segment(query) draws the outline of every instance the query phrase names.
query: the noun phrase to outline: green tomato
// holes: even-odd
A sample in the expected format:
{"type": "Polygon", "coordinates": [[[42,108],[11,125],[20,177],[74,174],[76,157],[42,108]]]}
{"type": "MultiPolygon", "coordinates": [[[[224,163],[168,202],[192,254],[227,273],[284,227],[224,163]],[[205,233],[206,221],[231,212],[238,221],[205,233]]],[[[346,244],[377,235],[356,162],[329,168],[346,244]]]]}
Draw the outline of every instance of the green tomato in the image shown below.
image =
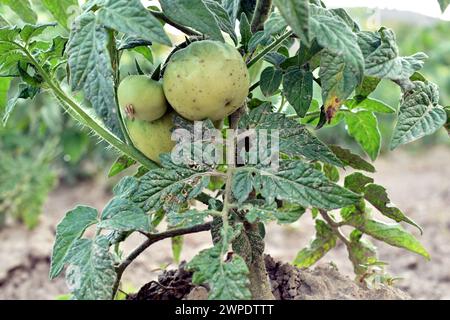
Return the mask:
{"type": "Polygon", "coordinates": [[[149,121],[153,121],[159,119],[166,113],[168,106],[162,87],[162,84],[144,75],[133,75],[125,78],[118,87],[118,99],[121,110],[126,118],[149,121]]]}
{"type": "Polygon", "coordinates": [[[192,43],[186,48],[178,51],[171,58],[164,73],[163,84],[164,93],[171,106],[184,118],[194,121],[209,119],[213,121],[222,120],[242,106],[248,94],[250,82],[249,75],[245,62],[237,50],[232,45],[216,41],[205,40],[192,43]]]}
{"type": "Polygon", "coordinates": [[[171,141],[172,130],[174,127],[173,120],[174,112],[169,112],[161,118],[155,121],[151,122],[134,119],[125,118],[125,125],[129,135],[135,147],[150,159],[160,164],[160,155],[164,153],[170,153],[175,146],[175,141],[171,141]]]}

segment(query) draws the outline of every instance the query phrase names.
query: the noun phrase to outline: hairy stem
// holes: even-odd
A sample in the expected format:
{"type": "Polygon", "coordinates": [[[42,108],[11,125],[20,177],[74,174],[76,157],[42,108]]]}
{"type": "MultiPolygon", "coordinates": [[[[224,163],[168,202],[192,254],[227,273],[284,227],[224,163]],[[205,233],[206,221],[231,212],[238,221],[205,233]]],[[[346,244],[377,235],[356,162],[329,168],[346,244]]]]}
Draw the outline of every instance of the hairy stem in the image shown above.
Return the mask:
{"type": "Polygon", "coordinates": [[[341,231],[339,228],[343,225],[339,223],[338,223],[331,218],[327,211],[320,209],[319,211],[321,215],[328,224],[333,230],[334,232],[343,243],[348,246],[350,245],[350,241],[347,238],[341,231]]]}
{"type": "Polygon", "coordinates": [[[251,24],[251,29],[253,33],[263,30],[265,21],[267,20],[271,12],[272,8],[272,0],[257,0],[257,1],[251,24]]]}
{"type": "Polygon", "coordinates": [[[113,287],[113,299],[116,294],[119,287],[122,276],[127,267],[141,254],[149,247],[153,244],[157,242],[165,239],[183,235],[201,232],[208,231],[211,229],[211,223],[205,223],[205,224],[193,226],[193,227],[177,229],[169,230],[164,232],[153,234],[144,234],[148,239],[144,242],[127,256],[116,269],[116,273],[117,275],[115,283],[113,287]]]}
{"type": "Polygon", "coordinates": [[[288,31],[275,40],[269,45],[262,50],[258,55],[253,58],[247,63],[247,67],[250,68],[260,60],[264,58],[268,53],[276,49],[287,39],[293,34],[292,31],[288,31]]]}
{"type": "Polygon", "coordinates": [[[158,167],[158,165],[149,159],[133,146],[126,144],[105,128],[95,120],[75,101],[65,93],[58,83],[54,82],[52,78],[41,66],[31,53],[24,46],[19,46],[27,56],[38,72],[42,77],[53,94],[59,102],[63,104],[64,109],[77,120],[82,124],[90,128],[100,137],[122,153],[127,155],[149,169],[153,169],[158,167]]]}

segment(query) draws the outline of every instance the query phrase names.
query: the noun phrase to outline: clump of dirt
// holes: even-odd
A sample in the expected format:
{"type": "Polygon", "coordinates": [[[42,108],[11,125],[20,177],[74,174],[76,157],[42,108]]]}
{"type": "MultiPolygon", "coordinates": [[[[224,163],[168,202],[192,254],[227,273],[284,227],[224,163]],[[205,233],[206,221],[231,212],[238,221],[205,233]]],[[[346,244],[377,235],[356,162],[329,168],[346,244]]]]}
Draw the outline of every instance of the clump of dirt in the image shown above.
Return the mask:
{"type": "MultiPolygon", "coordinates": [[[[272,288],[273,294],[277,300],[398,300],[412,299],[409,295],[396,288],[383,285],[376,289],[369,289],[357,283],[339,272],[336,267],[330,264],[321,265],[311,270],[301,270],[289,264],[276,261],[267,255],[265,261],[272,288]]],[[[208,287],[199,287],[192,284],[192,273],[185,269],[185,265],[183,262],[178,269],[166,271],[158,277],[158,281],[152,281],[141,288],[138,293],[128,298],[132,300],[171,300],[175,299],[198,300],[207,298],[208,287]]]]}

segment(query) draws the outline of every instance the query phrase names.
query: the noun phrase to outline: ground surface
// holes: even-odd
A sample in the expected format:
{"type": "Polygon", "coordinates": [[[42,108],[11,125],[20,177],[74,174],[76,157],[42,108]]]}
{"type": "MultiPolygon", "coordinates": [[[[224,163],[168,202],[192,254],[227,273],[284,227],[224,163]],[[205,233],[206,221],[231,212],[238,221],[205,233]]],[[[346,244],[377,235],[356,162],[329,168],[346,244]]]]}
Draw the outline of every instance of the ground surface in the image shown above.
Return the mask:
{"type": "MultiPolygon", "coordinates": [[[[374,176],[376,182],[386,186],[394,202],[410,216],[423,226],[425,233],[421,238],[415,229],[406,227],[418,236],[432,255],[432,262],[426,262],[420,257],[400,249],[377,243],[381,259],[390,263],[388,270],[391,274],[403,278],[395,285],[414,298],[423,299],[450,299],[450,168],[449,164],[450,149],[441,147],[430,150],[427,155],[417,155],[401,151],[379,160],[376,164],[378,171],[374,176]]],[[[66,212],[78,204],[90,205],[101,209],[107,202],[110,196],[105,187],[91,182],[81,184],[73,188],[61,187],[54,191],[46,205],[42,222],[36,230],[31,232],[20,226],[12,224],[0,232],[0,299],[53,299],[67,290],[63,278],[50,282],[47,277],[50,254],[56,225],[66,212]]],[[[276,260],[287,262],[292,261],[298,250],[308,243],[313,234],[311,219],[309,215],[305,215],[295,224],[286,228],[273,224],[268,227],[266,252],[270,253],[276,260]]],[[[172,262],[171,256],[170,241],[166,240],[154,245],[127,270],[124,276],[126,287],[138,289],[161,274],[161,268],[172,262]]],[[[319,275],[328,279],[324,283],[328,288],[315,298],[344,298],[345,293],[351,286],[350,278],[346,278],[336,274],[334,268],[329,268],[329,261],[333,262],[344,276],[352,277],[352,270],[344,246],[340,246],[324,258],[321,267],[305,275],[319,275]]],[[[209,235],[204,233],[186,237],[182,259],[189,260],[200,249],[206,248],[210,242],[209,235]]],[[[126,243],[125,251],[130,251],[143,240],[139,235],[126,243]]],[[[386,296],[374,295],[370,298],[387,298],[386,296]]]]}

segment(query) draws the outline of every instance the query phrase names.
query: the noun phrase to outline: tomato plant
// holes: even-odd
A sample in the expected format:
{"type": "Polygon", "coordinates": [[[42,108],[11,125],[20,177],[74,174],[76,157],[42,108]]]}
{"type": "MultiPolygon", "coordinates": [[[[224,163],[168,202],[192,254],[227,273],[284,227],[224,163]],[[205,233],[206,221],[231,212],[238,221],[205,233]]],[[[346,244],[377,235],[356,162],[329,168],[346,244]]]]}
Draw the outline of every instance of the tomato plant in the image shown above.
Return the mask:
{"type": "MultiPolygon", "coordinates": [[[[370,237],[430,259],[428,252],[414,236],[402,227],[402,223],[422,228],[391,203],[385,188],[369,176],[376,170],[370,162],[342,147],[323,143],[313,132],[345,121],[348,134],[354,138],[372,161],[378,157],[381,142],[376,113],[390,114],[397,119],[390,145],[393,149],[435,132],[446,124],[449,109],[439,105],[439,88],[420,73],[427,57],[423,52],[403,57],[398,49],[394,32],[384,27],[376,31],[363,31],[344,9],[329,9],[319,0],[221,0],[159,0],[160,6],[144,7],[140,0],[89,0],[80,8],[76,0],[40,2],[52,14],[57,23],[39,24],[27,1],[3,1],[26,22],[15,26],[3,20],[0,30],[0,76],[20,78],[22,90],[10,100],[5,111],[5,123],[19,99],[28,99],[42,93],[51,93],[67,113],[110,145],[120,156],[109,172],[111,177],[133,166],[138,170],[135,174],[122,179],[114,189],[114,196],[101,212],[91,207],[80,206],[68,212],[57,228],[50,273],[52,279],[64,271],[70,291],[75,299],[111,299],[116,296],[122,275],[130,264],[155,242],[171,238],[177,256],[185,234],[210,231],[213,240],[210,248],[202,251],[187,264],[196,284],[208,284],[210,299],[273,299],[264,262],[264,225],[272,221],[289,225],[309,211],[315,221],[316,236],[309,246],[299,251],[293,262],[298,267],[310,267],[340,242],[345,245],[357,276],[364,279],[371,268],[380,264],[370,237]],[[137,75],[152,85],[148,89],[141,83],[117,90],[125,76],[121,71],[123,54],[131,51],[140,54],[150,63],[158,46],[171,47],[172,53],[148,75],[136,62],[137,75]],[[402,89],[402,99],[398,110],[370,97],[383,78],[402,89]],[[148,238],[128,256],[123,256],[121,244],[136,231],[148,238]],[[177,29],[187,38],[174,46],[166,33],[165,24],[177,29]],[[147,90],[160,90],[157,99],[161,99],[161,82],[169,105],[147,100],[147,90]],[[213,161],[207,156],[220,145],[226,154],[226,162],[213,161]],[[181,132],[195,140],[173,143],[168,139],[171,132],[181,132]],[[378,222],[368,204],[395,223],[378,222]],[[261,145],[269,141],[276,153],[260,154],[261,145]],[[151,115],[151,121],[133,116],[138,109],[151,115]],[[321,90],[322,101],[313,100],[313,90],[321,90]],[[84,232],[91,227],[95,228],[94,236],[88,237],[84,232]],[[158,231],[165,219],[167,231],[158,231]],[[213,140],[207,137],[207,132],[215,132],[213,140]],[[183,158],[173,157],[183,150],[183,158]],[[145,109],[156,105],[158,110],[145,109]],[[339,186],[340,174],[344,183],[339,186]]],[[[449,1],[439,1],[443,9],[449,1]]]]}

